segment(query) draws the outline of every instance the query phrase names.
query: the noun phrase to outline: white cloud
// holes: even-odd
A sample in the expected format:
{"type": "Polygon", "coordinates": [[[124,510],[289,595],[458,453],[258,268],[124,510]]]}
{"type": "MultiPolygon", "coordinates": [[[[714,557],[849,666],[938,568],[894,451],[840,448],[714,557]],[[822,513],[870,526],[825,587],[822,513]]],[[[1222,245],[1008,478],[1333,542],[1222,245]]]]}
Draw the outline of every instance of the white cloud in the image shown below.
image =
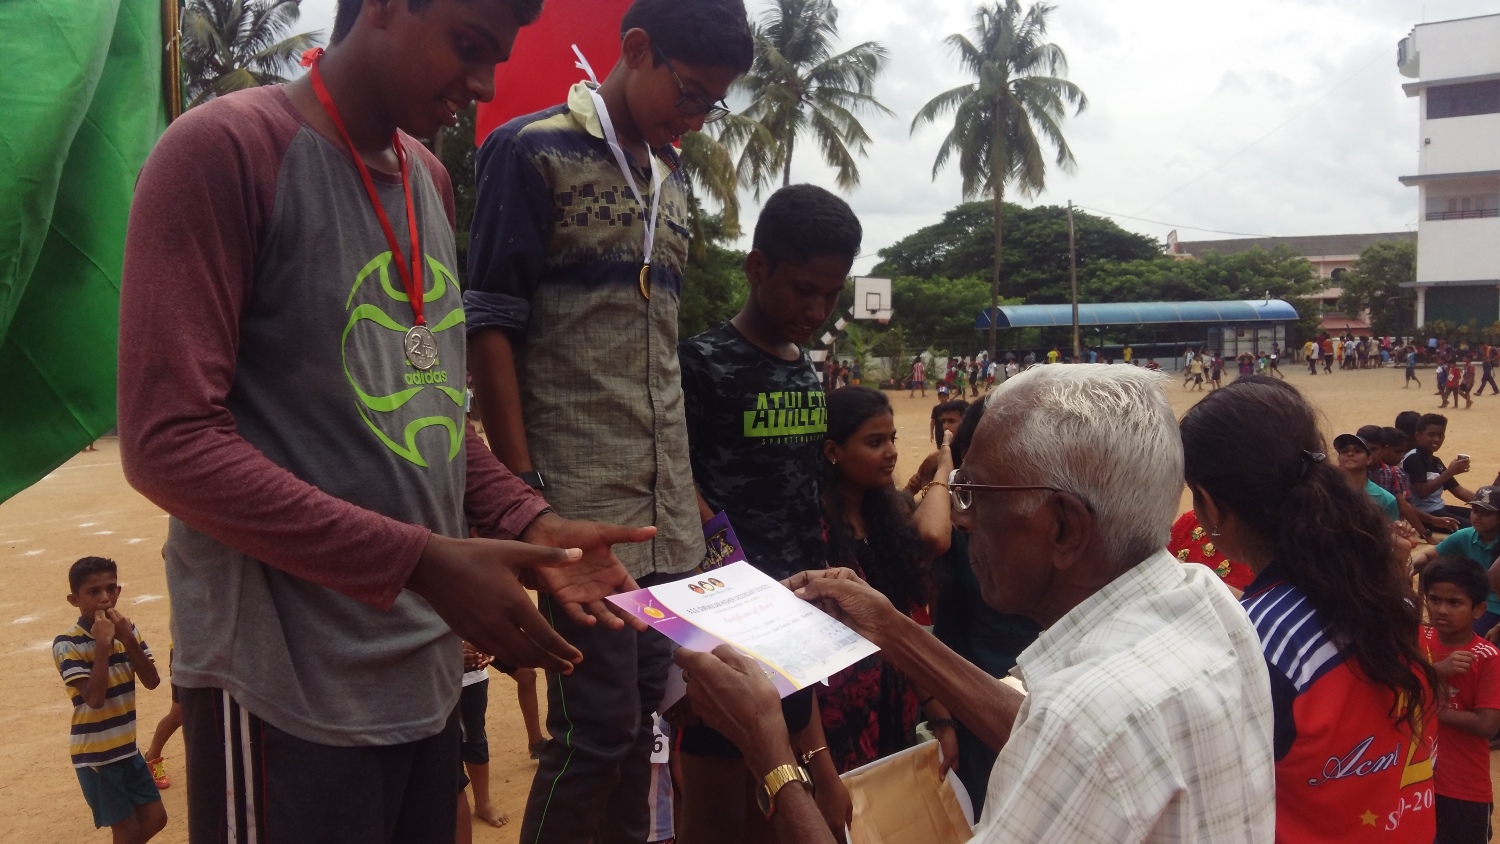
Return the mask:
{"type": "MultiPolygon", "coordinates": [[[[1218,0],[1056,0],[1049,37],[1068,53],[1070,78],[1086,91],[1091,106],[1064,126],[1079,165],[1073,174],[1049,170],[1047,191],[1028,202],[1076,204],[1185,226],[1280,235],[1402,230],[1416,221],[1416,193],[1396,180],[1416,168],[1417,106],[1402,93],[1395,63],[1395,44],[1418,22],[1500,12],[1500,0],[1266,0],[1251,4],[1218,0]]],[[[869,117],[864,123],[875,141],[861,165],[862,186],[847,197],[866,227],[865,252],[855,270],[866,271],[876,262],[875,251],[931,222],[960,201],[959,178],[952,166],[931,179],[932,162],[946,128],[932,126],[909,136],[910,118],[931,96],[965,81],[942,39],[970,26],[974,4],[944,0],[844,0],[839,21],[843,46],[876,39],[892,54],[876,94],[898,117],[869,117]]],[[[793,179],[833,187],[832,174],[808,149],[793,161],[793,179]]],[[[303,0],[302,26],[331,29],[335,0],[303,0]]],[[[1124,227],[1162,239],[1173,226],[1118,219],[1124,227]]],[[[1220,237],[1183,227],[1183,240],[1220,237]]],[[[751,14],[762,14],[765,2],[752,0],[751,14]]],[[[744,219],[753,221],[757,208],[751,202],[744,219]]]]}

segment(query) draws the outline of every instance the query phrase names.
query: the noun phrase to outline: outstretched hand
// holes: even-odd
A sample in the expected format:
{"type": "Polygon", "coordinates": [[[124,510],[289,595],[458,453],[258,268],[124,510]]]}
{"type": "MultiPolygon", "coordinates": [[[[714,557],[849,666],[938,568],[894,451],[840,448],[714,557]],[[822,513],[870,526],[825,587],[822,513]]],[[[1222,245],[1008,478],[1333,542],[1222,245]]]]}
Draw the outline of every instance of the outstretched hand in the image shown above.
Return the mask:
{"type": "Polygon", "coordinates": [[[885,647],[885,637],[905,618],[885,596],[862,580],[855,572],[846,568],[803,571],[782,582],[800,598],[810,602],[859,633],[879,647],[885,647]]]}
{"type": "Polygon", "coordinates": [[[460,638],[471,643],[475,649],[518,667],[539,667],[567,674],[583,656],[546,622],[521,583],[516,572],[528,569],[576,564],[582,557],[582,550],[550,548],[518,542],[483,539],[458,539],[432,534],[408,580],[406,587],[424,598],[460,638]]]}
{"type": "Polygon", "coordinates": [[[636,590],[637,585],[613,551],[614,544],[646,542],[656,536],[656,527],[650,526],[633,528],[595,522],[563,519],[554,513],[543,513],[519,537],[525,543],[556,548],[577,548],[582,550],[581,559],[570,565],[535,569],[523,574],[523,583],[529,587],[550,594],[574,623],[590,627],[602,621],[610,629],[618,630],[628,626],[643,632],[647,625],[604,599],[609,595],[636,590]]]}

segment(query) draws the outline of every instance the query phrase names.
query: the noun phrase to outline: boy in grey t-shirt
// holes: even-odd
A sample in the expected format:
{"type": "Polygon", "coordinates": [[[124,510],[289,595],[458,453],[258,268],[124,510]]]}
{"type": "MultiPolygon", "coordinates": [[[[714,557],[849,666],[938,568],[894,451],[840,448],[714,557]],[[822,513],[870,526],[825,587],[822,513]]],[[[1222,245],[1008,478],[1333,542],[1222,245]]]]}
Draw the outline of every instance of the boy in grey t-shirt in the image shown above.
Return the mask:
{"type": "Polygon", "coordinates": [[[167,131],[143,169],[129,222],[121,298],[119,405],[122,459],[129,482],[172,516],[165,553],[190,782],[189,824],[193,840],[219,840],[230,830],[278,828],[323,841],[453,841],[458,781],[458,634],[510,663],[568,672],[581,657],[537,612],[520,580],[552,594],[562,616],[582,625],[623,626],[600,607],[607,593],[634,586],[609,546],[649,539],[655,532],[568,521],[497,463],[463,418],[464,316],[455,280],[452,188],[442,166],[412,136],[430,137],[473,100],[490,98],[494,66],[508,55],[518,28],[538,14],[539,1],[342,0],[331,47],[302,80],[223,96],[188,112],[167,131]],[[518,538],[545,548],[493,541],[518,538]]]}

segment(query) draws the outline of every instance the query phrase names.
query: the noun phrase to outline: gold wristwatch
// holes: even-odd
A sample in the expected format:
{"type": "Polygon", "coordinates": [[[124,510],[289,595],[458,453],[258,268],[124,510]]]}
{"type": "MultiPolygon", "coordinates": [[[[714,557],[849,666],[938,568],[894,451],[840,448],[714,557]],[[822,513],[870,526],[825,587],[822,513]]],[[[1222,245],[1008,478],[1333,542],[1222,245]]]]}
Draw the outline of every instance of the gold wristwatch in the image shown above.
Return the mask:
{"type": "Polygon", "coordinates": [[[808,773],[802,766],[795,764],[784,764],[774,769],[766,775],[756,792],[757,804],[767,819],[772,818],[776,807],[776,796],[783,787],[792,783],[799,783],[804,786],[811,792],[814,786],[808,773]]]}

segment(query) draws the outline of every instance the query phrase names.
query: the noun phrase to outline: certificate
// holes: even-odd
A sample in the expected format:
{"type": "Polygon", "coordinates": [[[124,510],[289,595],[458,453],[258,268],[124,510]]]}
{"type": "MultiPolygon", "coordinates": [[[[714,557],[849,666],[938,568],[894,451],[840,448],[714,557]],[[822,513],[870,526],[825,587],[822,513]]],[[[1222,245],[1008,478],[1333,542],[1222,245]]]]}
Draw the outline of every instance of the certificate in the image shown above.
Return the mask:
{"type": "Polygon", "coordinates": [[[878,648],[859,634],[802,599],[747,562],[725,519],[721,528],[714,523],[725,517],[721,514],[704,527],[718,543],[710,542],[710,554],[721,565],[677,581],[609,597],[616,604],[683,647],[706,652],[726,643],[759,661],[782,697],[820,681],[866,657],[878,652],[878,648]]]}

